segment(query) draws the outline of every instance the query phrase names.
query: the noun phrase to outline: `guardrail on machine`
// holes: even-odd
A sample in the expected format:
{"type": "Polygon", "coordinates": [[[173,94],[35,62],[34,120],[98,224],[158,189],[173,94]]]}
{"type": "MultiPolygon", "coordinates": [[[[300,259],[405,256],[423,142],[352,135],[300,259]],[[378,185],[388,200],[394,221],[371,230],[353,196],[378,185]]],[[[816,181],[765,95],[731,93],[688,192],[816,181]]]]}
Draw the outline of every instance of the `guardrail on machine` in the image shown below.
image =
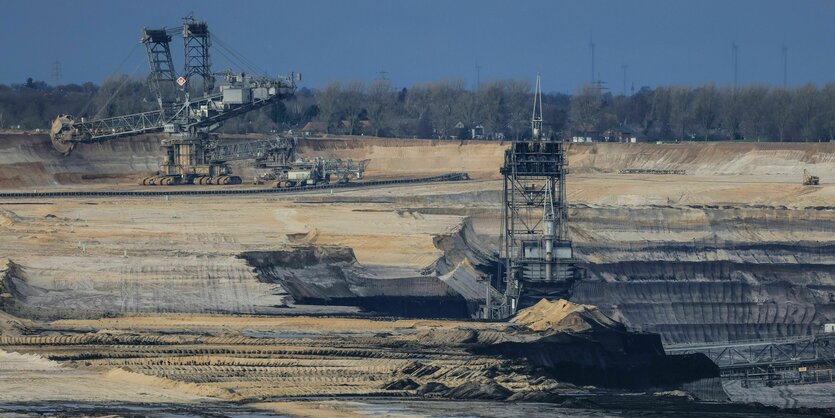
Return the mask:
{"type": "Polygon", "coordinates": [[[738,341],[710,344],[687,344],[667,346],[664,350],[669,354],[684,354],[703,353],[719,366],[721,377],[731,379],[741,379],[746,382],[760,381],[770,385],[778,384],[828,382],[835,382],[835,334],[821,334],[801,337],[790,337],[767,340],[756,340],[738,341]]]}

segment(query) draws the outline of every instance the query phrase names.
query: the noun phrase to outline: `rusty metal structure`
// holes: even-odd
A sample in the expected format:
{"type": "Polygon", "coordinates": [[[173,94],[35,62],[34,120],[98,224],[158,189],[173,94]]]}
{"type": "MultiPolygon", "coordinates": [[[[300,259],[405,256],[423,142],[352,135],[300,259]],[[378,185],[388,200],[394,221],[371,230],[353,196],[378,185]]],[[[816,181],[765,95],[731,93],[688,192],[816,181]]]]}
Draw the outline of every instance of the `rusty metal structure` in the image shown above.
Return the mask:
{"type": "Polygon", "coordinates": [[[537,75],[531,123],[531,138],[513,141],[510,148],[505,151],[504,164],[500,171],[503,177],[503,195],[502,230],[500,254],[503,270],[503,276],[499,288],[503,288],[503,299],[497,301],[487,296],[486,316],[491,319],[505,318],[512,315],[521,307],[530,306],[542,298],[552,299],[565,296],[576,275],[572,244],[568,236],[567,225],[568,220],[565,184],[567,165],[563,142],[553,133],[546,136],[543,130],[541,80],[537,75]]]}
{"type": "Polygon", "coordinates": [[[230,73],[211,73],[210,48],[213,41],[206,22],[197,21],[193,16],[188,16],[181,27],[170,29],[142,29],[140,40],[145,47],[150,68],[149,85],[157,101],[158,109],[135,114],[88,120],[76,120],[68,115],[60,115],[52,122],[51,139],[55,149],[67,156],[76,145],[103,142],[118,138],[157,133],[163,133],[161,143],[163,154],[157,174],[143,179],[142,183],[148,185],[200,184],[233,184],[242,182],[240,177],[231,175],[229,168],[215,153],[217,142],[212,133],[221,127],[224,121],[261,108],[292,96],[296,87],[295,82],[301,78],[292,73],[289,77],[273,77],[230,73]],[[184,68],[178,76],[173,63],[170,44],[174,36],[182,36],[184,51],[184,68]],[[198,85],[202,87],[202,96],[190,97],[198,85]],[[223,77],[216,89],[216,75],[223,77]]]}

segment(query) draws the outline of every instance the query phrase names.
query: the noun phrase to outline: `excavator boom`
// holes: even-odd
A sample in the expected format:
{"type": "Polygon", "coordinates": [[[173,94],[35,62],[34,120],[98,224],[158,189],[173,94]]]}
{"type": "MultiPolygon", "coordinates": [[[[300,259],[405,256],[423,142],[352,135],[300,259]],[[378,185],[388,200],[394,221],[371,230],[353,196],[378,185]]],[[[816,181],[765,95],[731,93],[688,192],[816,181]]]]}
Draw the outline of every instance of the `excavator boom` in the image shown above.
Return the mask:
{"type": "Polygon", "coordinates": [[[212,133],[227,120],[291,97],[294,93],[296,77],[273,77],[227,72],[219,74],[211,72],[209,51],[213,41],[207,24],[188,16],[180,29],[142,29],[140,41],[145,45],[150,69],[149,86],[156,99],[158,109],[146,112],[112,117],[75,120],[71,115],[61,115],[55,119],[50,129],[53,147],[67,156],[77,144],[103,142],[118,138],[157,133],[164,133],[160,144],[163,152],[158,171],[153,175],[143,178],[140,183],[145,185],[206,184],[211,185],[240,184],[240,177],[232,175],[226,162],[250,156],[257,160],[268,157],[284,163],[292,154],[292,145],[266,143],[236,146],[219,146],[212,133]],[[173,64],[170,42],[174,36],[182,36],[184,43],[184,68],[178,76],[173,64]],[[201,78],[202,96],[192,98],[192,82],[196,78],[201,78]],[[223,76],[222,80],[216,89],[216,75],[223,76]]]}
{"type": "Polygon", "coordinates": [[[210,132],[219,128],[226,120],[247,113],[292,96],[295,90],[295,76],[276,78],[229,73],[224,73],[225,79],[218,90],[214,90],[215,78],[209,68],[209,48],[211,44],[208,26],[189,17],[181,29],[143,29],[140,40],[145,45],[151,72],[148,84],[158,103],[158,110],[112,117],[75,120],[71,115],[61,115],[54,120],[51,129],[51,138],[54,147],[67,156],[78,143],[96,143],[118,138],[161,132],[185,135],[210,132]],[[169,44],[173,35],[181,34],[184,40],[185,64],[183,75],[177,77],[173,66],[169,44]],[[204,96],[195,98],[189,98],[189,85],[193,76],[203,78],[204,96]]]}

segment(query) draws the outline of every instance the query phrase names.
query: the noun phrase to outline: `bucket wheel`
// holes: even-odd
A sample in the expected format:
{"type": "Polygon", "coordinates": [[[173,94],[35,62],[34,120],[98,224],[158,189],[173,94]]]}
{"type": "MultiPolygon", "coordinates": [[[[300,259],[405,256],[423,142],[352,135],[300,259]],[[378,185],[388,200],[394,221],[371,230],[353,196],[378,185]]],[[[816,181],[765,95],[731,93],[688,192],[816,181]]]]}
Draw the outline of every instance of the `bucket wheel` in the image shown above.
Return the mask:
{"type": "Polygon", "coordinates": [[[70,155],[76,144],[67,140],[72,137],[72,128],[71,126],[74,121],[71,115],[59,115],[52,123],[50,134],[51,143],[56,150],[65,156],[70,155]]]}

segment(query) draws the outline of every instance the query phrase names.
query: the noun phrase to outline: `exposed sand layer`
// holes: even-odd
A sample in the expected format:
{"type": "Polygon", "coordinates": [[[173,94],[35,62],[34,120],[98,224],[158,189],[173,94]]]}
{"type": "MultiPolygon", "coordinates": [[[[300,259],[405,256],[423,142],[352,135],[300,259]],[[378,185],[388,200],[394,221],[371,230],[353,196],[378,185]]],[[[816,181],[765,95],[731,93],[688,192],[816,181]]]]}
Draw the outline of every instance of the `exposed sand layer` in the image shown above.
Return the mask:
{"type": "MultiPolygon", "coordinates": [[[[734,143],[622,144],[599,143],[595,144],[568,144],[567,149],[571,174],[616,174],[623,169],[677,169],[687,171],[687,176],[648,176],[666,182],[688,182],[688,176],[710,177],[720,182],[726,176],[741,176],[729,182],[739,185],[764,181],[799,185],[804,168],[821,177],[824,186],[835,176],[835,143],[734,143]]],[[[160,156],[159,136],[145,136],[129,139],[119,139],[99,144],[81,145],[67,158],[52,150],[48,135],[1,133],[0,141],[0,189],[12,189],[93,183],[104,184],[121,183],[134,185],[138,177],[156,170],[160,156]]],[[[366,173],[370,177],[405,177],[444,174],[455,171],[468,172],[474,179],[499,179],[498,168],[503,164],[503,153],[510,143],[495,141],[445,141],[369,138],[329,139],[301,138],[297,141],[299,156],[336,158],[371,159],[366,173]]],[[[244,172],[238,174],[248,179],[254,173],[244,161],[233,165],[244,172]]],[[[228,140],[242,140],[241,136],[229,136],[228,140]]],[[[626,178],[640,178],[640,175],[626,175],[626,178]]]]}
{"type": "Polygon", "coordinates": [[[58,363],[33,354],[21,354],[0,350],[0,395],[0,403],[49,402],[90,402],[185,403],[212,402],[201,391],[191,390],[184,390],[175,382],[162,384],[158,381],[153,381],[144,376],[137,376],[125,371],[113,370],[102,373],[63,366],[58,363]]]}
{"type": "Polygon", "coordinates": [[[376,211],[357,211],[364,206],[313,205],[294,203],[282,197],[233,197],[202,199],[197,206],[192,199],[160,198],[153,199],[79,200],[12,205],[2,214],[0,226],[7,239],[0,241],[0,253],[16,267],[6,271],[6,281],[12,288],[6,299],[19,315],[49,319],[132,312],[196,312],[275,313],[289,302],[286,290],[275,284],[260,281],[251,265],[237,256],[245,252],[278,250],[299,242],[299,236],[315,245],[337,245],[351,248],[359,264],[384,272],[393,267],[397,277],[416,277],[443,254],[433,243],[434,236],[457,228],[464,217],[438,214],[415,217],[376,205],[363,205],[376,211]]]}
{"type": "Polygon", "coordinates": [[[521,310],[512,318],[511,322],[524,325],[535,331],[574,332],[580,332],[598,328],[624,329],[623,325],[618,323],[601,312],[595,306],[576,304],[563,299],[551,301],[543,299],[533,306],[521,310]]]}
{"type": "Polygon", "coordinates": [[[223,316],[165,316],[130,317],[96,320],[57,321],[46,328],[60,334],[53,336],[0,337],[0,345],[6,349],[45,356],[85,370],[104,370],[103,379],[154,385],[186,394],[199,393],[223,400],[258,400],[287,397],[315,396],[382,395],[407,395],[416,389],[383,389],[387,383],[406,377],[420,384],[436,382],[452,388],[474,381],[495,382],[511,392],[573,387],[547,379],[527,376],[523,365],[487,356],[473,356],[467,352],[466,337],[478,331],[495,332],[504,330],[507,325],[446,321],[339,319],[326,320],[301,317],[282,318],[223,316]],[[502,370],[499,376],[490,370],[502,370]]]}
{"type": "MultiPolygon", "coordinates": [[[[0,338],[6,348],[57,360],[63,369],[44,381],[44,392],[31,400],[48,400],[51,388],[64,389],[63,375],[95,380],[89,387],[143,385],[135,393],[171,392],[170,403],[186,405],[204,388],[219,402],[260,401],[289,396],[443,393],[486,396],[504,393],[496,384],[514,393],[553,392],[564,395],[583,390],[539,379],[515,362],[466,351],[474,338],[486,344],[508,343],[506,325],[479,324],[475,333],[467,321],[372,321],[331,317],[274,318],[251,315],[362,314],[364,308],[298,304],[286,283],[310,284],[304,268],[257,266],[240,255],[247,253],[276,254],[296,247],[349,249],[356,258],[345,266],[377,280],[392,280],[379,288],[408,296],[417,291],[455,293],[468,304],[484,296],[484,273],[494,271],[501,212],[501,186],[498,173],[506,144],[488,141],[433,141],[373,139],[305,139],[300,142],[300,155],[369,159],[368,178],[412,177],[466,170],[473,181],[304,193],[299,195],[124,198],[8,199],[0,203],[0,258],[4,265],[0,306],[7,313],[0,317],[0,338]],[[283,280],[265,280],[267,269],[283,280]],[[57,322],[47,326],[31,319],[57,322]],[[475,380],[479,386],[458,387],[475,380]]],[[[571,174],[568,179],[570,230],[580,264],[589,271],[589,279],[574,287],[571,303],[597,305],[603,314],[632,328],[660,333],[665,342],[717,341],[810,334],[825,322],[835,322],[835,144],[571,144],[568,150],[571,174]],[[686,170],[686,175],[618,175],[626,168],[686,170]],[[799,179],[804,168],[821,177],[821,187],[802,186],[799,179]]],[[[1,134],[0,189],[137,189],[135,178],[156,169],[159,150],[155,137],[80,147],[65,159],[52,152],[47,136],[1,134]]],[[[608,323],[596,311],[564,304],[525,319],[537,329],[583,330],[593,322],[608,323]]],[[[147,402],[115,391],[92,401],[147,402]]],[[[349,279],[345,295],[376,296],[349,279]]],[[[324,410],[336,413],[373,410],[323,403],[324,410]]],[[[0,386],[13,394],[22,388],[10,379],[0,386]]],[[[343,284],[321,278],[329,294],[343,284]]],[[[740,393],[735,399],[757,400],[761,394],[740,393]]]]}

